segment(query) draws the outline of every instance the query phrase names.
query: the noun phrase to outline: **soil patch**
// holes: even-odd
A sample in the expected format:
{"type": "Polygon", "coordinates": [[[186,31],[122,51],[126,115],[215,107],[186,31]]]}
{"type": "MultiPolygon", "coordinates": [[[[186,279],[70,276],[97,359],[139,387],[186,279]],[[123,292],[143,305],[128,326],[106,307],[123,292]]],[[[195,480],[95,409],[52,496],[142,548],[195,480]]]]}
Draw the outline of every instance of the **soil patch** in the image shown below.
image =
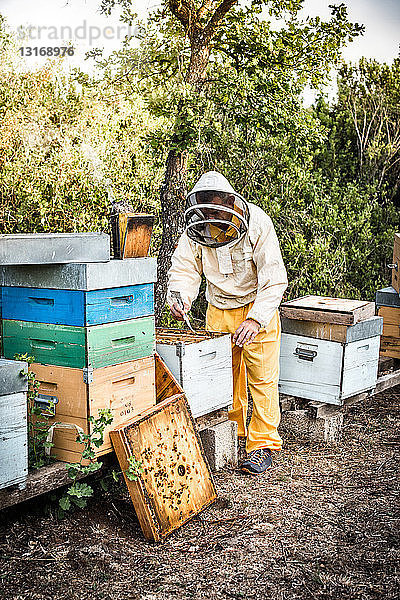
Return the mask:
{"type": "Polygon", "coordinates": [[[271,471],[259,478],[244,475],[237,470],[226,470],[214,475],[219,497],[216,503],[160,544],[150,543],[144,539],[125,490],[99,493],[87,509],[70,514],[60,521],[48,500],[41,498],[2,514],[0,553],[1,597],[10,600],[40,599],[103,600],[242,599],[336,599],[345,600],[394,599],[399,597],[399,488],[398,481],[400,409],[400,387],[347,409],[343,440],[337,447],[300,442],[290,436],[271,471]]]}

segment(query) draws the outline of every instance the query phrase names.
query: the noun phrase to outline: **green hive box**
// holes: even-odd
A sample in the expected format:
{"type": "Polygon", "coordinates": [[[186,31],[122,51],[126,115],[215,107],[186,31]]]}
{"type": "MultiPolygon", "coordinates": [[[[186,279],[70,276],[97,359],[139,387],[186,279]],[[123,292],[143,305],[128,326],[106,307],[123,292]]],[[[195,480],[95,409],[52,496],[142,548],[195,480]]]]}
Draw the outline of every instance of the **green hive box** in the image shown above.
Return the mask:
{"type": "Polygon", "coordinates": [[[88,327],[84,327],[48,324],[13,320],[3,320],[3,346],[5,358],[12,359],[15,354],[27,354],[34,357],[37,363],[62,366],[74,368],[99,368],[149,356],[155,351],[155,320],[152,316],[88,327]]]}

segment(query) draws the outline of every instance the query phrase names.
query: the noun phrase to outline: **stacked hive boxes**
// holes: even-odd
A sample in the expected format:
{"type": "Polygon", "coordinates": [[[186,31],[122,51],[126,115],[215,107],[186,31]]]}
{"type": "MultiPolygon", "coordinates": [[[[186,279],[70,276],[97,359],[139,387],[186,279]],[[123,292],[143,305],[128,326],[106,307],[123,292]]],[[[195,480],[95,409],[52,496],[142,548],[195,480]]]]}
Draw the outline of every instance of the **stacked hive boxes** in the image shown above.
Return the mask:
{"type": "MultiPolygon", "coordinates": [[[[34,356],[35,360],[31,368],[40,382],[39,400],[44,412],[51,415],[50,423],[62,424],[55,427],[53,454],[59,459],[73,462],[80,459],[82,446],[76,442],[76,431],[90,432],[89,416],[97,417],[100,408],[110,408],[114,417],[111,429],[130,417],[155,404],[155,360],[154,283],[156,279],[156,260],[152,258],[133,258],[122,261],[110,261],[103,263],[3,267],[2,305],[3,315],[3,349],[5,358],[12,358],[16,353],[34,356]]],[[[99,455],[112,450],[107,429],[104,443],[98,450],[99,455]]]]}
{"type": "Polygon", "coordinates": [[[24,486],[28,471],[27,409],[27,394],[28,380],[20,374],[27,371],[28,364],[23,362],[0,359],[0,489],[13,485],[24,486]]]}
{"type": "Polygon", "coordinates": [[[381,353],[383,356],[400,359],[400,233],[396,233],[394,238],[393,263],[388,266],[392,268],[392,287],[384,288],[376,292],[376,306],[379,314],[383,319],[383,335],[381,341],[381,353]]]}
{"type": "Polygon", "coordinates": [[[400,359],[400,295],[392,286],[376,291],[376,306],[378,313],[383,319],[383,334],[381,340],[381,347],[380,352],[383,356],[400,359]]]}
{"type": "Polygon", "coordinates": [[[380,339],[382,331],[382,318],[374,316],[375,306],[370,302],[312,296],[305,297],[284,303],[281,308],[282,322],[282,339],[281,343],[279,388],[281,393],[297,396],[301,398],[339,405],[347,398],[374,388],[376,384],[378,368],[380,339]]]}

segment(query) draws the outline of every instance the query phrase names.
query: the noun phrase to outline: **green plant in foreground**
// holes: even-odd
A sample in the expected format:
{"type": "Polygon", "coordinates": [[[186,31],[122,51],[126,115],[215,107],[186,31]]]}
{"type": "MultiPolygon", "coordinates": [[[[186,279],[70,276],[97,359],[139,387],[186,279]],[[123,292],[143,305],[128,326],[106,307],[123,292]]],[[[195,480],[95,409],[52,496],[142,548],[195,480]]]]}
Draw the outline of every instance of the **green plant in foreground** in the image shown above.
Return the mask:
{"type": "MultiPolygon", "coordinates": [[[[51,448],[54,444],[47,441],[48,432],[50,425],[48,421],[52,414],[54,403],[50,402],[47,409],[49,412],[47,415],[45,410],[39,406],[37,402],[40,383],[36,378],[35,373],[29,370],[21,370],[21,376],[26,377],[28,381],[27,404],[28,428],[28,464],[30,469],[37,469],[51,462],[52,458],[46,455],[46,449],[51,448]]],[[[14,354],[14,360],[27,362],[30,366],[35,360],[35,358],[26,354],[14,354]]]]}
{"type": "Polygon", "coordinates": [[[77,481],[80,477],[88,475],[97,471],[101,468],[102,463],[96,460],[95,448],[99,448],[103,444],[105,427],[111,424],[113,417],[110,409],[100,409],[97,419],[92,416],[87,417],[90,424],[91,433],[87,434],[80,432],[77,437],[76,442],[83,444],[83,448],[79,462],[66,464],[68,475],[72,481],[72,485],[67,490],[59,500],[60,512],[60,517],[74,505],[83,508],[86,506],[88,498],[93,495],[93,488],[85,482],[77,481]],[[83,462],[88,460],[90,462],[84,466],[83,462]]]}
{"type": "Polygon", "coordinates": [[[132,454],[128,459],[129,466],[125,473],[127,477],[130,481],[137,481],[144,470],[143,465],[141,461],[136,459],[132,454]]]}

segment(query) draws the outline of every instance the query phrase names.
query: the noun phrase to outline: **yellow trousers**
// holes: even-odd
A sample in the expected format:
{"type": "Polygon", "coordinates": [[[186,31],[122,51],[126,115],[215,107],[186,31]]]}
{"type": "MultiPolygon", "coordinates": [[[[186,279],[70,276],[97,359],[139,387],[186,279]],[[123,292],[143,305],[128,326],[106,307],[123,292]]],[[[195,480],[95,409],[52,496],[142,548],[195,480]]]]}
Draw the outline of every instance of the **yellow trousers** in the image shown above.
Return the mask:
{"type": "MultiPolygon", "coordinates": [[[[272,450],[281,450],[282,442],[277,430],[280,420],[280,414],[278,390],[279,366],[279,357],[281,330],[279,314],[277,310],[272,319],[266,328],[261,328],[253,342],[242,347],[232,344],[233,394],[233,406],[229,413],[229,419],[238,422],[238,436],[247,438],[246,448],[247,452],[262,448],[268,448],[272,450]],[[253,400],[253,410],[248,429],[246,425],[248,404],[246,372],[248,384],[253,400]]],[[[245,319],[252,303],[243,307],[223,310],[209,304],[206,317],[206,328],[211,331],[228,332],[232,334],[245,319]]]]}

